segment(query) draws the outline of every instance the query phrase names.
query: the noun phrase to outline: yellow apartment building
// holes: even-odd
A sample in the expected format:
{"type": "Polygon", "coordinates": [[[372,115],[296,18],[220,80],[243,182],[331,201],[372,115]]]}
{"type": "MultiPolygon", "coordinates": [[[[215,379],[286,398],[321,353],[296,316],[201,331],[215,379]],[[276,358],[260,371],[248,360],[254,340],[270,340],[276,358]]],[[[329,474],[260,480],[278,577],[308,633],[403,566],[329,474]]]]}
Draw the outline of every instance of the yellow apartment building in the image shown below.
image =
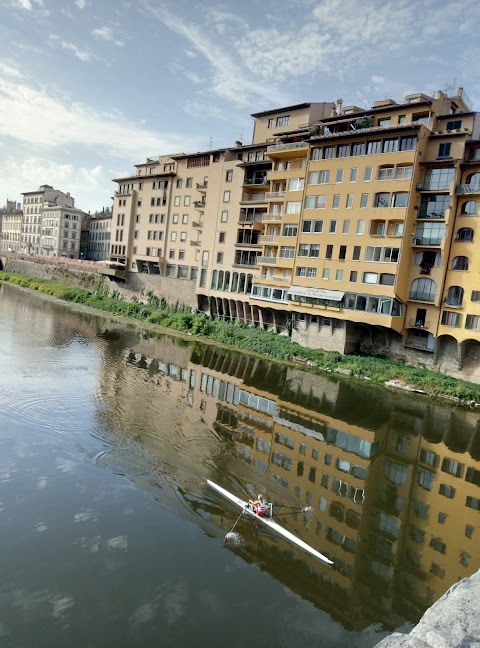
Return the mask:
{"type": "Polygon", "coordinates": [[[252,144],[211,151],[154,158],[138,166],[135,176],[115,180],[120,185],[115,198],[111,259],[131,272],[160,275],[156,286],[169,301],[173,295],[217,317],[257,324],[288,336],[304,345],[346,352],[361,351],[380,352],[476,379],[480,378],[480,289],[474,244],[480,179],[480,123],[462,87],[451,97],[440,91],[431,96],[419,93],[407,96],[403,101],[381,100],[368,109],[329,103],[303,104],[252,114],[254,122],[252,144]]]}

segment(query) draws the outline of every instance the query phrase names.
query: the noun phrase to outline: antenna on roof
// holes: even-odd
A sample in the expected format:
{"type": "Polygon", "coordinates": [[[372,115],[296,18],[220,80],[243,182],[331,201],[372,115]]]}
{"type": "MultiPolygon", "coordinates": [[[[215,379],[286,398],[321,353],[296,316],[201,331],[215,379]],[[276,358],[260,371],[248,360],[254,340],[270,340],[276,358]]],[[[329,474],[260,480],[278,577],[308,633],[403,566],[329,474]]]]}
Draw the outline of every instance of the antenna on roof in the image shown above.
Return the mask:
{"type": "Polygon", "coordinates": [[[208,148],[211,149],[213,145],[213,139],[211,136],[209,139],[209,143],[208,148]]]}

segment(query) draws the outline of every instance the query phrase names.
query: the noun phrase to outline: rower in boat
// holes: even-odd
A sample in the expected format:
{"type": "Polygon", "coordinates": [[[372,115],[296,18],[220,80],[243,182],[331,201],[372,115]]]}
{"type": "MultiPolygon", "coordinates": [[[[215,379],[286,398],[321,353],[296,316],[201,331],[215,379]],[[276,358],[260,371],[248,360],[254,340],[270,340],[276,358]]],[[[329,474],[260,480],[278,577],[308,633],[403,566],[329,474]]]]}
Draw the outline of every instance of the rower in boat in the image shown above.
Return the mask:
{"type": "Polygon", "coordinates": [[[262,494],[258,494],[257,500],[249,500],[249,504],[252,509],[257,515],[262,516],[266,515],[268,505],[264,498],[262,494]]]}

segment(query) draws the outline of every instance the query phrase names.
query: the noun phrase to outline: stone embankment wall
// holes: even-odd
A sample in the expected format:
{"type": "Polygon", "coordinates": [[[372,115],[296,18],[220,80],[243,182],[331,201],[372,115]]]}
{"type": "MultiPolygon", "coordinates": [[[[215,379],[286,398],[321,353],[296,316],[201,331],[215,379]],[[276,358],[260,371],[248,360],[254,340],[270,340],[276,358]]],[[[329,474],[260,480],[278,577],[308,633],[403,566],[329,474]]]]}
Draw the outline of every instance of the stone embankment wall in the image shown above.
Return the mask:
{"type": "Polygon", "coordinates": [[[469,578],[465,578],[450,588],[432,607],[427,610],[417,626],[407,635],[399,633],[394,633],[377,644],[377,648],[480,648],[480,571],[469,578]]]}
{"type": "Polygon", "coordinates": [[[164,299],[171,304],[178,302],[194,308],[198,307],[195,288],[195,282],[166,277],[153,276],[146,274],[131,273],[126,282],[115,280],[102,274],[98,265],[93,262],[68,260],[57,260],[53,262],[44,258],[32,257],[25,257],[18,255],[0,255],[0,262],[4,269],[11,272],[23,273],[35,277],[58,280],[92,292],[99,286],[103,284],[107,286],[110,293],[117,292],[122,299],[130,300],[134,297],[140,300],[146,299],[149,293],[164,299]]]}

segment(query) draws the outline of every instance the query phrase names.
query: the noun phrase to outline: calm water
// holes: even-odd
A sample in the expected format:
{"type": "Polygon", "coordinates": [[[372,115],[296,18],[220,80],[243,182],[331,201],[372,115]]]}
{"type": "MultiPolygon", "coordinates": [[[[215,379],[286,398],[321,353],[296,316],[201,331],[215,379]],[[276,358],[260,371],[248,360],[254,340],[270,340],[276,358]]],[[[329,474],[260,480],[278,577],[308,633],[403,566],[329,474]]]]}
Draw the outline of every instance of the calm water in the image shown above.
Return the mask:
{"type": "Polygon", "coordinates": [[[480,416],[422,399],[336,380],[202,345],[191,345],[173,338],[122,329],[117,322],[80,313],[9,286],[0,286],[0,644],[3,648],[41,646],[97,647],[112,646],[320,646],[372,646],[393,628],[408,628],[452,583],[480,568],[480,416]],[[240,513],[205,486],[207,477],[244,498],[262,490],[275,503],[294,507],[313,506],[313,518],[277,508],[279,521],[335,562],[331,569],[243,518],[237,526],[239,545],[222,542],[240,513]]]}

